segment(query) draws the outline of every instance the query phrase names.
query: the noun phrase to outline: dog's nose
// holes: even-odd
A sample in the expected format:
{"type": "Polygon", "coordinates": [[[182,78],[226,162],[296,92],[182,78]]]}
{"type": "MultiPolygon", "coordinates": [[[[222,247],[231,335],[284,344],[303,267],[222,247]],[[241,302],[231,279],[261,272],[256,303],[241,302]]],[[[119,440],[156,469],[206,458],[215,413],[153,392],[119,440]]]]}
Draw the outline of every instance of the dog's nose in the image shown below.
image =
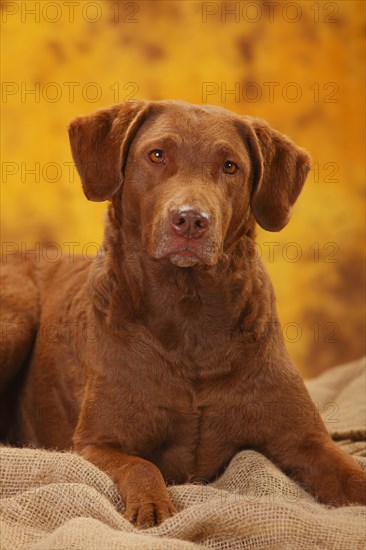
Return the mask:
{"type": "Polygon", "coordinates": [[[197,238],[201,237],[208,227],[209,223],[209,218],[207,214],[199,210],[187,209],[176,209],[171,214],[171,225],[174,231],[179,235],[193,238],[197,238]]]}

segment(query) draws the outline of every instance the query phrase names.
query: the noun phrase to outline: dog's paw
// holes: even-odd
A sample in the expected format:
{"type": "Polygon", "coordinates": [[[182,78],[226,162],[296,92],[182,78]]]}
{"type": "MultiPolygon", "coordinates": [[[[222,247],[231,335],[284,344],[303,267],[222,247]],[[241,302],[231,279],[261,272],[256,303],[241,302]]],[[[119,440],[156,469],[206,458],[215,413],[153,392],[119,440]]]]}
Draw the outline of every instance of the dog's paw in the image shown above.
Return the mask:
{"type": "Polygon", "coordinates": [[[142,529],[152,527],[161,523],[176,513],[176,509],[174,505],[170,500],[161,500],[157,499],[154,501],[147,501],[142,498],[140,502],[127,502],[124,517],[137,527],[142,529]]]}
{"type": "Polygon", "coordinates": [[[341,471],[335,472],[336,475],[331,476],[327,476],[319,482],[315,492],[321,502],[336,507],[352,505],[366,505],[366,474],[356,465],[350,468],[349,465],[341,471]]]}
{"type": "Polygon", "coordinates": [[[351,504],[366,505],[366,473],[360,471],[356,471],[348,478],[346,485],[346,499],[350,505],[351,504]]]}
{"type": "Polygon", "coordinates": [[[159,469],[152,463],[140,460],[137,462],[129,465],[128,469],[120,486],[121,495],[125,503],[125,508],[124,517],[140,528],[145,528],[154,526],[159,524],[176,513],[176,509],[169,496],[165,482],[159,469]]]}

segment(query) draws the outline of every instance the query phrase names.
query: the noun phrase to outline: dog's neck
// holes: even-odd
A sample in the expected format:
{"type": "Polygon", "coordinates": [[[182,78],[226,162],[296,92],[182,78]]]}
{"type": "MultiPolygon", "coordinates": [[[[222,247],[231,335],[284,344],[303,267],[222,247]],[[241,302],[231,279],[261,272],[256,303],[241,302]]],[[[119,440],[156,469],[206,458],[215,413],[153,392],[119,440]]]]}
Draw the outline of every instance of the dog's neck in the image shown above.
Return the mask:
{"type": "MultiPolygon", "coordinates": [[[[129,232],[118,212],[110,205],[108,212],[104,241],[101,251],[91,270],[89,282],[94,309],[99,318],[110,326],[121,321],[121,314],[130,321],[150,323],[152,329],[158,320],[167,324],[175,317],[174,313],[178,310],[187,321],[207,318],[220,312],[223,324],[232,325],[237,322],[243,324],[257,322],[258,306],[256,295],[266,283],[262,265],[256,254],[253,226],[241,235],[222,255],[217,265],[209,267],[205,266],[183,268],[151,258],[143,251],[138,238],[129,232]]],[[[268,292],[273,292],[269,285],[268,292]]]]}

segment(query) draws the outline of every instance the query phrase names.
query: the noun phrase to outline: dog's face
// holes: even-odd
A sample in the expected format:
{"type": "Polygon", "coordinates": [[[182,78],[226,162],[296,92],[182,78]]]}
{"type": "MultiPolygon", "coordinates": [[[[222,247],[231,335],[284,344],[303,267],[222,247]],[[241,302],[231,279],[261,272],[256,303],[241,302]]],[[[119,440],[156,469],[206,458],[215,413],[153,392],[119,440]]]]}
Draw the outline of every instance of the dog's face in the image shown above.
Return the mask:
{"type": "Polygon", "coordinates": [[[140,239],[141,246],[152,258],[181,267],[200,265],[212,266],[217,263],[222,253],[242,235],[253,216],[266,229],[279,230],[288,222],[291,208],[301,190],[310,166],[308,155],[288,139],[271,129],[266,123],[245,117],[240,117],[224,109],[176,102],[138,102],[118,105],[90,116],[77,118],[70,126],[70,138],[73,155],[87,196],[93,200],[104,200],[117,194],[122,186],[123,223],[140,239]]]}
{"type": "Polygon", "coordinates": [[[231,117],[224,111],[212,111],[178,104],[167,104],[165,108],[153,113],[138,131],[130,147],[125,168],[123,199],[125,214],[129,220],[136,221],[141,230],[141,238],[151,256],[157,259],[165,259],[180,267],[192,266],[201,263],[208,265],[216,264],[221,253],[232,217],[236,220],[234,226],[242,224],[249,204],[251,171],[250,158],[243,139],[235,128],[231,117]]]}

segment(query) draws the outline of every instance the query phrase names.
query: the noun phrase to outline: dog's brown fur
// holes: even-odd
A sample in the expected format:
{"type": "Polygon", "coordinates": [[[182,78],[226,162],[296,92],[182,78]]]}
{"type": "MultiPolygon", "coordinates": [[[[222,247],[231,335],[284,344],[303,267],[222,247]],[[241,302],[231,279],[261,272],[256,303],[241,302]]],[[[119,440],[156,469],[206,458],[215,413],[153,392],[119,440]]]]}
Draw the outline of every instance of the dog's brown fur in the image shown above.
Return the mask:
{"type": "Polygon", "coordinates": [[[310,168],[307,154],[262,121],[238,116],[223,109],[163,101],[123,103],[73,121],[69,130],[73,155],[87,197],[92,200],[111,199],[102,249],[95,261],[63,259],[55,263],[24,261],[16,257],[3,263],[3,337],[0,389],[14,415],[10,430],[2,410],[4,435],[12,442],[64,449],[72,447],[115,479],[125,503],[127,517],[142,526],[158,523],[176,512],[167,492],[165,482],[210,481],[222,471],[237,451],[246,448],[258,449],[322,501],[331,504],[366,503],[366,477],[359,466],[333,443],[287,353],[277,319],[273,289],[254,247],[255,221],[268,230],[280,230],[287,222],[310,168]],[[238,165],[236,174],[224,173],[223,166],[229,160],[238,165]],[[163,162],[152,162],[151,150],[164,150],[163,162]],[[194,223],[185,218],[187,210],[204,214],[194,223]]]}

